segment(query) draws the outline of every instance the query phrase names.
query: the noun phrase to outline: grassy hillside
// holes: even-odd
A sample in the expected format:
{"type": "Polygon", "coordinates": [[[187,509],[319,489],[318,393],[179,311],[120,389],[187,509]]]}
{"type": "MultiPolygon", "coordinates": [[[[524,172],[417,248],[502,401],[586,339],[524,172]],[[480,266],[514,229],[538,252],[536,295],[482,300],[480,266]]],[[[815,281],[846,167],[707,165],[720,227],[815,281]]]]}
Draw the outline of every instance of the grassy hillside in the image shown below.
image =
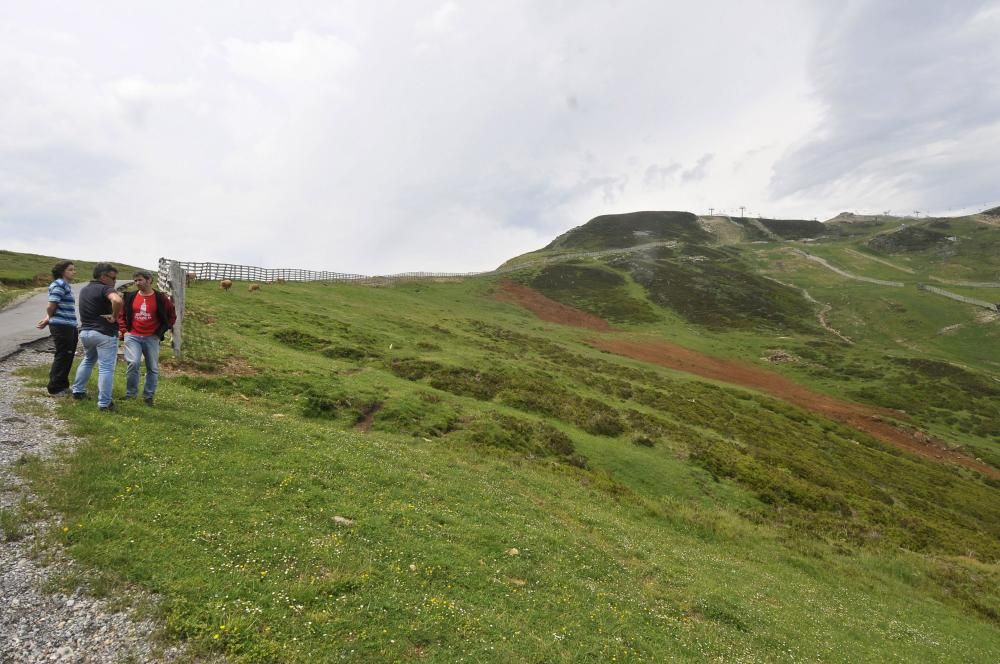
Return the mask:
{"type": "MultiPolygon", "coordinates": [[[[21,468],[39,495],[65,519],[55,537],[89,570],[82,579],[98,594],[133,584],[157,593],[169,636],[186,640],[196,653],[226,652],[233,661],[787,661],[996,661],[1000,640],[1000,377],[997,313],[917,289],[924,282],[991,302],[1000,265],[994,246],[999,228],[979,216],[959,219],[845,218],[835,222],[701,218],[685,213],[640,213],[599,218],[510,263],[611,249],[614,254],[537,264],[507,276],[377,287],[271,283],[258,293],[199,284],[188,291],[184,362],[167,359],[155,409],[127,401],[118,415],[101,417],[91,403],[62,403],[61,412],[88,442],[56,463],[30,459],[21,468]],[[678,359],[702,353],[702,372],[678,359]]],[[[3,514],[4,536],[15,536],[33,506],[3,514]]]]}
{"type": "MultiPolygon", "coordinates": [[[[40,287],[45,286],[51,282],[51,268],[58,262],[65,259],[47,256],[0,250],[0,310],[19,295],[40,287]]],[[[75,261],[78,268],[78,281],[84,282],[89,278],[97,261],[75,261]]],[[[115,263],[121,272],[122,277],[130,277],[133,271],[139,268],[132,266],[115,263]]]]}
{"type": "Polygon", "coordinates": [[[551,251],[557,249],[583,251],[619,248],[665,240],[706,241],[711,237],[699,224],[696,216],[686,212],[637,212],[633,213],[599,216],[586,224],[560,236],[541,251],[551,251]]]}
{"type": "MultiPolygon", "coordinates": [[[[616,301],[620,331],[595,332],[540,321],[520,307],[500,300],[501,284],[490,278],[387,288],[274,284],[257,293],[198,285],[188,291],[186,361],[169,363],[155,409],[128,402],[117,416],[101,417],[91,403],[64,403],[61,411],[89,442],[56,464],[30,461],[22,467],[38,493],[64,516],[65,527],[53,535],[94,572],[87,581],[99,593],[133,583],[158,593],[170,636],[186,639],[197,652],[227,652],[234,661],[646,661],[723,659],[857,661],[882,657],[925,661],[994,661],[1000,646],[1000,504],[997,483],[975,472],[911,456],[837,422],[765,395],[597,351],[592,339],[669,333],[731,355],[786,341],[836,356],[844,371],[863,371],[874,356],[824,338],[807,313],[789,309],[789,322],[735,312],[751,322],[730,334],[686,319],[686,309],[662,308],[628,269],[597,263],[523,278],[568,300],[579,283],[578,305],[598,309],[616,301]]],[[[897,371],[921,377],[928,366],[893,363],[897,371]]],[[[836,385],[837,379],[818,375],[814,383],[836,385]]],[[[947,376],[966,388],[971,378],[947,376]]],[[[745,259],[723,252],[723,263],[745,259]]]]}
{"type": "MultiPolygon", "coordinates": [[[[824,391],[879,406],[905,411],[922,426],[973,454],[999,464],[1000,366],[994,350],[1000,345],[1000,316],[997,311],[962,303],[916,288],[923,283],[986,302],[1000,302],[1000,227],[975,217],[918,220],[889,217],[825,224],[825,233],[817,233],[817,222],[709,218],[701,224],[710,237],[688,234],[690,219],[666,214],[638,218],[667,227],[649,231],[658,237],[688,238],[611,257],[577,260],[519,272],[513,277],[557,300],[606,318],[621,327],[669,337],[687,346],[751,361],[779,350],[791,361],[774,365],[774,369],[824,391]],[[744,223],[742,242],[734,242],[730,227],[744,223]],[[751,234],[751,221],[772,231],[767,242],[760,228],[751,234]],[[886,240],[900,236],[932,238],[921,242],[886,240]],[[861,279],[880,280],[897,285],[876,284],[861,279]],[[807,238],[791,242],[780,237],[807,238]]],[[[621,245],[623,236],[606,217],[600,217],[560,238],[561,245],[573,245],[579,233],[590,248],[621,245]]],[[[621,221],[634,225],[634,215],[622,215],[621,221]]]]}

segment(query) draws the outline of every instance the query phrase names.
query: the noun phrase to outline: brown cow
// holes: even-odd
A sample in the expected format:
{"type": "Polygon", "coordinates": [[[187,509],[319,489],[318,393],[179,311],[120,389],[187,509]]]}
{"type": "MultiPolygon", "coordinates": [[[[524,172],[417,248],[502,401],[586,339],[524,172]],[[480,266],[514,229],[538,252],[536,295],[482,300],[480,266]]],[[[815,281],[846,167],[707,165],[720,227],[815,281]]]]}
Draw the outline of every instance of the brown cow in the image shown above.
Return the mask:
{"type": "Polygon", "coordinates": [[[228,279],[223,279],[220,283],[220,288],[228,292],[230,288],[231,288],[233,284],[232,280],[228,279]]]}
{"type": "Polygon", "coordinates": [[[251,283],[248,287],[248,292],[253,292],[260,291],[261,288],[260,284],[255,283],[251,283]]]}
{"type": "Polygon", "coordinates": [[[192,285],[197,279],[197,274],[193,272],[188,272],[185,274],[186,286],[192,285]]]}

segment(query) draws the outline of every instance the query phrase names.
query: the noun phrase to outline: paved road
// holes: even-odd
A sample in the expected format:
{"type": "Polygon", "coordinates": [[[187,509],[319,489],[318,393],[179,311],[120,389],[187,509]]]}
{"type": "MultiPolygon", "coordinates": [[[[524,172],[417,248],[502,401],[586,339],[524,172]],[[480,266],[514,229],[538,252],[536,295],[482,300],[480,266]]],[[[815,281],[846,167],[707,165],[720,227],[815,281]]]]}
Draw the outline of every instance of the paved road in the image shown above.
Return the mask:
{"type": "Polygon", "coordinates": [[[39,320],[44,317],[47,305],[47,292],[42,291],[25,300],[0,312],[0,360],[10,356],[20,350],[22,344],[29,343],[49,336],[48,329],[39,330],[35,326],[39,320]]]}
{"type": "MultiPolygon", "coordinates": [[[[0,361],[19,351],[22,345],[48,337],[49,333],[47,328],[40,330],[35,327],[38,321],[44,317],[47,305],[47,291],[43,290],[23,301],[0,312],[0,361]]],[[[79,281],[73,283],[74,296],[78,298],[80,289],[88,282],[79,281]]],[[[117,286],[133,283],[130,280],[117,280],[117,286]]]]}

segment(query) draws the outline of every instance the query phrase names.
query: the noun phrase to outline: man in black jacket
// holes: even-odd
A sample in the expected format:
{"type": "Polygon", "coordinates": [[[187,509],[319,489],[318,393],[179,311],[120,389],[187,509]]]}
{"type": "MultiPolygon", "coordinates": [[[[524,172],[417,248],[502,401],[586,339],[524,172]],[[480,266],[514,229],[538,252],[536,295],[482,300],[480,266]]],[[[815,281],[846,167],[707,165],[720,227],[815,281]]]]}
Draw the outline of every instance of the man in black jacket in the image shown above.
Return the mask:
{"type": "Polygon", "coordinates": [[[138,397],[140,361],[145,358],[146,376],[143,388],[143,399],[146,404],[152,406],[158,382],[158,364],[160,344],[167,330],[171,329],[176,321],[176,312],[171,299],[164,294],[152,288],[152,274],[141,269],[132,276],[139,291],[126,293],[121,313],[118,321],[119,337],[124,339],[124,352],[126,364],[126,400],[138,397]]]}

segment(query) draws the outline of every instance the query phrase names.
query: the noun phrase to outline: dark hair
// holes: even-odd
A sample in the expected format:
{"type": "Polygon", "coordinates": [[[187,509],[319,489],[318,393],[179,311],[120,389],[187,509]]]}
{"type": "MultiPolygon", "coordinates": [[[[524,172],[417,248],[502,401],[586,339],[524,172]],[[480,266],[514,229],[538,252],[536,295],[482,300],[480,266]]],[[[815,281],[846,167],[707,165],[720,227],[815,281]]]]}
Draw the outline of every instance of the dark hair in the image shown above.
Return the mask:
{"type": "Polygon", "coordinates": [[[138,270],[132,275],[133,279],[140,276],[152,282],[152,275],[149,271],[143,270],[138,270]]]}
{"type": "Polygon", "coordinates": [[[102,262],[96,264],[93,271],[93,278],[98,279],[110,272],[118,273],[118,269],[111,263],[102,262]]]}
{"type": "Polygon", "coordinates": [[[53,279],[58,279],[63,277],[65,271],[69,266],[74,265],[74,262],[70,260],[63,260],[55,264],[52,269],[51,272],[53,279]]]}

